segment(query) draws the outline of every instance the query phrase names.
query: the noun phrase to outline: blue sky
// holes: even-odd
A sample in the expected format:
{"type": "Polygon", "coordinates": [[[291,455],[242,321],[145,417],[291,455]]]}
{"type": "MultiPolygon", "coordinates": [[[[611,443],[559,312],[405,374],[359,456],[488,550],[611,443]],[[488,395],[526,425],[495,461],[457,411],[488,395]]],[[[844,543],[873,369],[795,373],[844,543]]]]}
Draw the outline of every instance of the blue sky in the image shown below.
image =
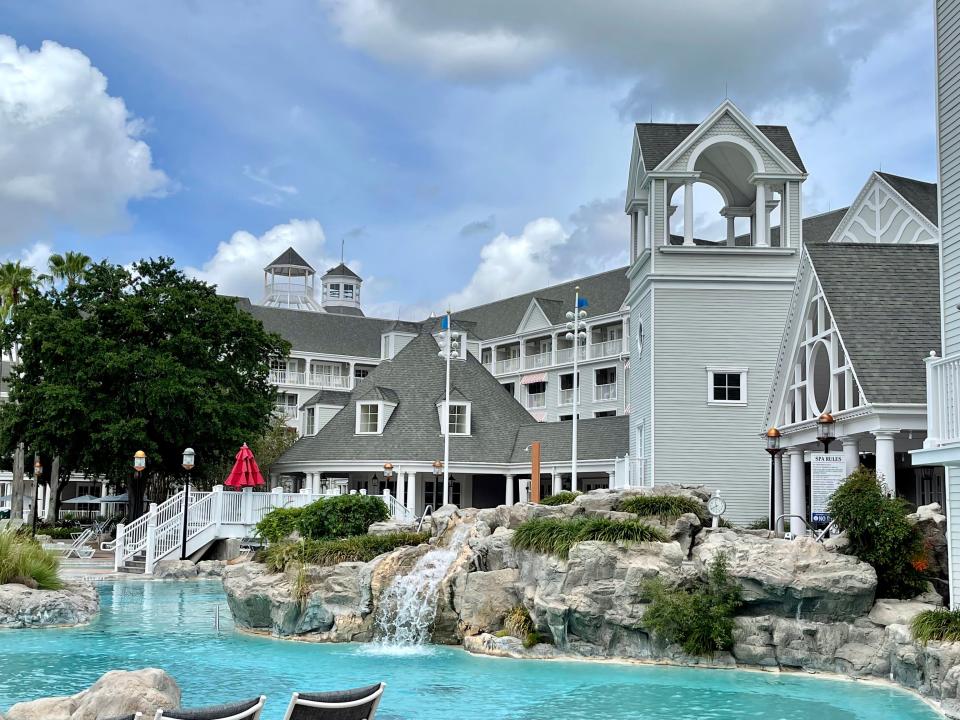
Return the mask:
{"type": "Polygon", "coordinates": [[[123,263],[144,255],[170,255],[191,272],[258,300],[261,267],[290,242],[320,269],[339,259],[341,238],[346,240],[346,260],[365,277],[365,303],[374,314],[414,314],[480,302],[625,262],[626,227],[622,202],[634,120],[697,122],[722,100],[725,92],[757,121],[789,124],[811,176],[804,187],[806,213],[848,205],[874,168],[930,180],[935,178],[933,30],[930,3],[853,1],[731,0],[665,4],[651,0],[487,0],[468,4],[443,0],[176,0],[140,4],[120,0],[0,2],[0,147],[0,220],[5,228],[2,253],[40,263],[49,251],[75,249],[123,263]]]}

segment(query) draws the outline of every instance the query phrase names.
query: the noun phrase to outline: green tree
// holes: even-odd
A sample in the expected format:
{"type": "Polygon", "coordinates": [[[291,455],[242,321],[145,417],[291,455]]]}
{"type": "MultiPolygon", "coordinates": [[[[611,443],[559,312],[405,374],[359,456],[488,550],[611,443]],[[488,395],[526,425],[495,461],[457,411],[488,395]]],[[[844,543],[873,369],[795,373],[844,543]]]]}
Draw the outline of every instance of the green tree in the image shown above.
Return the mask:
{"type": "Polygon", "coordinates": [[[53,288],[27,296],[2,332],[3,342],[21,347],[21,361],[10,376],[10,403],[0,407],[0,449],[11,450],[19,437],[46,454],[59,456],[64,467],[125,482],[130,495],[129,517],[140,516],[145,491],[158,499],[162,490],[184,475],[180,463],[183,448],[194,447],[200,467],[217,464],[234,455],[241,442],[262,434],[270,422],[276,392],[268,380],[269,360],[287,355],[290,345],[277,335],[266,332],[258,320],[238,308],[232,299],[218,296],[213,286],[185,277],[168,258],[139,261],[131,269],[103,262],[90,266],[83,282],[68,289],[53,288]],[[135,450],[146,452],[149,463],[141,478],[134,480],[131,465],[135,450]]]}
{"type": "Polygon", "coordinates": [[[84,278],[92,263],[91,258],[80,252],[68,251],[63,254],[52,254],[48,260],[48,266],[52,279],[65,281],[67,287],[71,288],[75,286],[84,278]]]}
{"type": "MultiPolygon", "coordinates": [[[[251,440],[246,440],[267,483],[262,489],[268,489],[269,479],[268,475],[270,466],[279,459],[281,455],[297,441],[297,433],[295,429],[288,426],[283,418],[273,414],[265,431],[251,440]]],[[[197,473],[195,479],[197,486],[208,489],[214,485],[222,484],[235,464],[235,456],[224,457],[221,462],[213,465],[206,465],[197,473]]]]}

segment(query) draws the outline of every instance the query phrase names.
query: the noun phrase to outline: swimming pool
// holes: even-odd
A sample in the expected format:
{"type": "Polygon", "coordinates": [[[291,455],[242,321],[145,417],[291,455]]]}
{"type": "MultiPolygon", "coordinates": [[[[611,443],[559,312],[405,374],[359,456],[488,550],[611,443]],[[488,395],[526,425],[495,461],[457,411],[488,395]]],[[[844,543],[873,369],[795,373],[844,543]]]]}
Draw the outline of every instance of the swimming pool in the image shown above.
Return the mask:
{"type": "Polygon", "coordinates": [[[575,662],[523,661],[472,656],[456,648],[429,647],[419,654],[384,654],[366,645],[324,645],[279,641],[234,632],[219,581],[181,583],[128,581],[102,585],[102,614],[89,627],[51,630],[14,630],[0,632],[0,713],[16,701],[74,693],[87,687],[107,670],[159,666],[173,675],[183,690],[184,705],[196,705],[267,694],[265,720],[280,720],[292,692],[354,687],[381,680],[389,684],[377,720],[447,720],[451,719],[572,720],[603,718],[614,720],[710,720],[808,718],[819,720],[931,720],[940,716],[907,692],[867,684],[769,673],[575,662]],[[221,611],[220,631],[213,627],[218,605],[221,611]]]}

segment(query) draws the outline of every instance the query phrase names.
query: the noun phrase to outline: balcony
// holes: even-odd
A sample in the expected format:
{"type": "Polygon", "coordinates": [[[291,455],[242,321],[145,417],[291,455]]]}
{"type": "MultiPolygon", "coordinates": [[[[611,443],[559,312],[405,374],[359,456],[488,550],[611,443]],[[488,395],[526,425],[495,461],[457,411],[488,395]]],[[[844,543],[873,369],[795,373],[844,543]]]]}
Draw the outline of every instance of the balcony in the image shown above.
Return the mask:
{"type": "MultiPolygon", "coordinates": [[[[572,363],[574,358],[574,348],[569,348],[559,349],[557,352],[557,364],[565,364],[572,363]]],[[[586,360],[586,347],[581,346],[579,350],[579,355],[578,360],[586,360]]]]}
{"type": "Polygon", "coordinates": [[[601,358],[619,355],[623,349],[623,341],[621,337],[614,339],[594,344],[590,346],[590,354],[591,358],[601,358]]]}
{"type": "Polygon", "coordinates": [[[932,356],[926,359],[927,393],[927,434],[922,451],[916,451],[915,459],[930,451],[935,451],[945,446],[960,445],[960,354],[943,357],[932,356]]]}
{"type": "Polygon", "coordinates": [[[552,352],[546,352],[542,353],[524,356],[524,369],[533,369],[547,367],[552,363],[552,352]]]}
{"type": "MultiPolygon", "coordinates": [[[[558,402],[560,406],[568,405],[572,405],[574,397],[574,388],[568,389],[560,389],[558,402]]],[[[577,395],[578,403],[580,399],[579,391],[577,395]]]]}
{"type": "Polygon", "coordinates": [[[506,359],[496,360],[494,368],[494,374],[503,374],[511,372],[517,372],[520,368],[520,357],[512,357],[506,359]]]}
{"type": "Polygon", "coordinates": [[[546,393],[527,394],[527,398],[526,407],[529,409],[544,409],[546,406],[546,393]]]}
{"type": "Polygon", "coordinates": [[[617,399],[617,386],[615,382],[607,384],[596,385],[594,389],[594,401],[608,401],[617,399]]]}
{"type": "Polygon", "coordinates": [[[315,373],[293,372],[285,370],[271,370],[269,377],[270,382],[277,385],[283,385],[329,389],[340,389],[347,390],[351,388],[350,377],[345,375],[337,375],[322,373],[315,373]]]}

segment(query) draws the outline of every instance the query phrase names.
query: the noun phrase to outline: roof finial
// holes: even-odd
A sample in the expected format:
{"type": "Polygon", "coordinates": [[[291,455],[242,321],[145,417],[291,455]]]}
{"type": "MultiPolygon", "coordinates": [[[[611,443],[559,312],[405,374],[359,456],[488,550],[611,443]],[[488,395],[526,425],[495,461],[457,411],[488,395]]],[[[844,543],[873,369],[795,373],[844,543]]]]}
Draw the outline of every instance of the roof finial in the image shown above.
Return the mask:
{"type": "Polygon", "coordinates": [[[341,238],[341,264],[343,264],[344,260],[344,250],[345,238],[341,238]]]}
{"type": "Polygon", "coordinates": [[[650,124],[654,123],[653,122],[653,105],[651,102],[650,107],[650,124]]]}
{"type": "Polygon", "coordinates": [[[725,91],[725,100],[729,100],[728,85],[728,81],[725,80],[724,86],[725,88],[724,93],[725,91]]]}

